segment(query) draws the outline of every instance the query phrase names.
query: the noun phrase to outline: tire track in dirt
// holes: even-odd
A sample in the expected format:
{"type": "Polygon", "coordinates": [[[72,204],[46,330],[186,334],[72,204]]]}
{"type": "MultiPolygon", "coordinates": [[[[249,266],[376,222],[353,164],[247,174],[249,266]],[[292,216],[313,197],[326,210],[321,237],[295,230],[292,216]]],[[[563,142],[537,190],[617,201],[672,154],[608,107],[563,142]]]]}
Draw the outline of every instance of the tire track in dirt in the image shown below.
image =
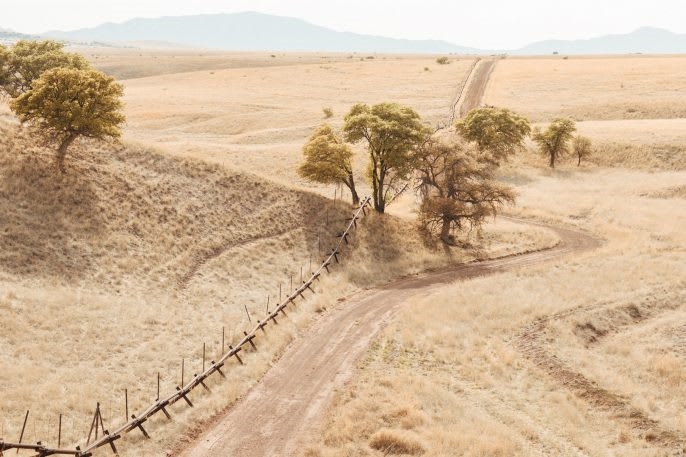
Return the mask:
{"type": "Polygon", "coordinates": [[[184,449],[179,449],[175,455],[222,457],[228,455],[255,456],[292,456],[298,453],[301,443],[318,431],[335,391],[351,379],[357,362],[366,351],[371,340],[403,304],[431,290],[434,286],[541,264],[558,259],[563,256],[593,249],[600,244],[599,240],[580,232],[536,223],[556,232],[561,241],[554,247],[538,251],[465,264],[458,267],[398,280],[382,287],[363,292],[337,305],[292,345],[248,394],[234,406],[205,426],[206,430],[184,449]]]}
{"type": "MultiPolygon", "coordinates": [[[[547,347],[547,342],[550,338],[547,332],[547,327],[552,322],[570,318],[580,313],[590,311],[621,319],[626,318],[625,314],[635,323],[639,323],[656,315],[665,310],[674,309],[673,305],[651,306],[652,297],[649,297],[645,306],[630,305],[617,307],[594,304],[574,308],[540,318],[523,327],[513,339],[514,345],[520,353],[553,379],[595,408],[607,414],[615,420],[624,424],[641,438],[652,445],[675,450],[682,451],[686,445],[686,437],[676,431],[665,429],[660,422],[649,417],[647,413],[631,405],[630,399],[602,387],[570,367],[547,347]]],[[[597,339],[606,336],[609,331],[596,329],[589,322],[590,330],[582,326],[581,329],[591,331],[589,343],[596,343],[597,339]]],[[[623,323],[620,328],[629,325],[623,323]]]]}

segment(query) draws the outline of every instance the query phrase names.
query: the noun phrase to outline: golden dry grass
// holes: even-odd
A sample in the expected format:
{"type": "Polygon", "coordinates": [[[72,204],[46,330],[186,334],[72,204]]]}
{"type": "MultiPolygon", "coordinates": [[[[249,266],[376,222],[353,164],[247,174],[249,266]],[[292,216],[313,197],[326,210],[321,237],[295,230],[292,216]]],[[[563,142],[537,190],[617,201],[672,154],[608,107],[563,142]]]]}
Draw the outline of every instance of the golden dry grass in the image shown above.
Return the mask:
{"type": "MultiPolygon", "coordinates": [[[[184,156],[183,150],[171,148],[176,158],[141,141],[120,146],[82,145],[69,154],[67,176],[53,173],[51,152],[31,142],[3,107],[0,113],[0,311],[0,427],[4,438],[17,440],[24,410],[32,410],[25,440],[55,445],[58,415],[64,412],[63,443],[83,442],[96,402],[101,402],[106,425],[111,428],[124,421],[123,389],[128,389],[130,413],[139,411],[156,397],[156,376],[159,371],[163,396],[180,383],[180,359],[185,358],[187,379],[200,369],[202,344],[206,342],[209,361],[221,352],[221,329],[225,327],[226,345],[235,340],[249,324],[244,305],[254,319],[265,313],[268,295],[273,307],[280,286],[287,292],[291,274],[297,284],[301,266],[305,273],[320,260],[317,234],[321,235],[322,252],[332,244],[351,207],[339,201],[334,209],[333,201],[246,173],[184,156]]],[[[230,369],[227,382],[212,384],[213,396],[193,396],[197,408],[173,407],[174,423],[157,418],[150,423],[153,441],[131,434],[122,444],[121,455],[161,455],[194,424],[229,405],[246,392],[301,329],[340,297],[398,276],[519,249],[514,239],[527,248],[556,241],[538,230],[529,233],[504,222],[471,237],[471,248],[443,251],[425,243],[412,223],[388,215],[369,217],[356,234],[343,266],[318,285],[317,294],[259,343],[259,353],[246,355],[247,365],[230,369]]],[[[299,146],[274,163],[257,154],[244,162],[258,172],[269,170],[283,183],[292,173],[287,164],[299,160],[299,146]]],[[[193,98],[189,92],[183,112],[201,110],[205,92],[193,98]]],[[[368,84],[384,86],[380,75],[371,71],[368,84]]],[[[410,214],[414,210],[411,201],[398,212],[410,214]]],[[[161,138],[164,134],[149,128],[150,138],[161,138]]],[[[295,115],[283,122],[301,122],[295,115]]],[[[244,105],[228,105],[240,112],[244,105]]],[[[287,111],[294,109],[282,100],[287,111]]]]}
{"type": "Polygon", "coordinates": [[[405,406],[424,418],[412,431],[416,440],[425,443],[426,456],[479,455],[665,455],[681,448],[660,442],[663,431],[686,437],[686,418],[680,405],[685,401],[683,344],[686,297],[686,238],[682,229],[686,221],[686,206],[681,199],[649,197],[665,188],[677,187],[686,180],[685,172],[649,172],[618,170],[551,171],[530,169],[519,170],[515,182],[522,197],[516,214],[589,230],[607,242],[597,251],[542,266],[443,287],[405,309],[381,335],[361,366],[358,380],[340,394],[322,439],[311,443],[309,448],[325,457],[349,455],[383,455],[370,448],[368,437],[381,430],[399,425],[387,422],[394,408],[405,406]],[[603,402],[613,406],[614,399],[581,395],[562,384],[556,373],[536,366],[545,354],[557,357],[561,364],[601,388],[595,395],[619,394],[627,409],[657,422],[648,429],[638,427],[619,410],[603,409],[603,402]],[[525,352],[517,344],[519,335],[541,316],[547,318],[537,351],[525,352]]]}
{"type": "MultiPolygon", "coordinates": [[[[483,103],[508,107],[526,116],[543,127],[553,118],[570,116],[576,119],[579,134],[587,136],[593,141],[595,153],[588,159],[588,163],[599,166],[663,170],[686,170],[684,122],[686,115],[686,78],[681,70],[686,63],[684,56],[627,56],[623,57],[581,57],[509,58],[498,62],[486,91],[483,103]]],[[[525,163],[538,166],[544,163],[531,155],[525,163]]]]}
{"type": "Polygon", "coordinates": [[[354,60],[359,60],[360,55],[335,53],[304,53],[234,52],[224,52],[209,50],[162,48],[154,48],[143,45],[139,48],[130,49],[114,48],[75,48],[74,51],[81,53],[97,68],[121,80],[132,79],[160,75],[199,71],[212,71],[233,68],[270,67],[326,63],[354,60]]]}
{"type": "MultiPolygon", "coordinates": [[[[126,139],[159,146],[174,154],[199,158],[292,184],[305,185],[295,173],[302,146],[317,125],[325,121],[339,126],[349,107],[357,102],[376,103],[389,100],[414,106],[429,123],[445,122],[450,112],[453,99],[472,63],[472,59],[462,59],[445,66],[431,65],[432,70],[427,72],[422,69],[433,61],[430,57],[396,57],[385,59],[380,57],[373,60],[355,60],[263,68],[250,67],[165,75],[125,81],[127,123],[126,139]],[[321,110],[325,107],[331,108],[335,116],[327,120],[321,110]]],[[[358,181],[363,182],[363,158],[361,153],[358,162],[360,173],[358,181]]]]}
{"type": "MultiPolygon", "coordinates": [[[[431,65],[432,57],[322,60],[323,56],[289,57],[274,65],[270,56],[195,55],[163,51],[154,55],[98,54],[97,65],[123,77],[149,76],[125,80],[128,123],[125,147],[85,146],[68,159],[73,170],[63,179],[52,175],[47,155],[13,134],[5,107],[1,107],[0,188],[0,434],[17,438],[24,410],[33,410],[26,440],[54,442],[58,414],[65,411],[65,443],[85,436],[96,400],[102,402],[106,425],[123,421],[122,389],[128,387],[132,412],[154,400],[156,372],[161,372],[163,395],[179,383],[180,359],[185,356],[188,376],[199,369],[203,341],[214,358],[220,351],[222,325],[230,342],[248,325],[244,304],[255,318],[278,294],[278,287],[318,258],[317,237],[329,212],[330,228],[321,245],[328,246],[349,208],[303,191],[294,171],[303,141],[323,118],[322,107],[332,107],[336,125],[352,103],[391,100],[412,105],[432,123],[444,120],[471,60],[460,60],[446,66],[431,65]]],[[[580,226],[612,241],[599,254],[571,261],[554,268],[514,273],[483,279],[442,289],[411,308],[383,334],[363,365],[359,380],[337,400],[339,406],[321,443],[312,443],[308,455],[380,455],[368,445],[375,433],[422,446],[427,455],[482,455],[602,453],[608,447],[622,454],[651,455],[653,449],[632,430],[612,422],[539,372],[512,348],[510,337],[534,317],[600,301],[618,306],[653,293],[661,306],[674,296],[657,292],[680,286],[676,278],[683,277],[683,201],[679,197],[684,172],[605,171],[588,168],[552,172],[509,168],[502,176],[522,193],[522,215],[580,226]]],[[[547,246],[557,242],[548,232],[501,221],[470,238],[471,248],[439,252],[419,238],[413,225],[390,215],[369,217],[355,236],[349,262],[319,285],[318,294],[263,340],[248,364],[229,371],[229,381],[211,385],[215,395],[195,398],[197,408],[174,407],[174,423],[158,418],[151,422],[152,442],[131,434],[122,445],[121,455],[161,455],[188,426],[231,404],[251,386],[302,328],[339,297],[394,277],[456,262],[547,246]]],[[[684,418],[668,419],[683,402],[678,349],[656,350],[665,341],[679,349],[680,318],[677,312],[661,316],[677,323],[664,332],[625,333],[627,338],[586,348],[572,329],[587,317],[550,327],[553,351],[579,366],[585,375],[604,383],[601,361],[621,367],[638,366],[637,374],[624,377],[620,389],[666,425],[678,427],[684,418]],[[640,352],[625,351],[628,341],[647,340],[640,352]],[[674,404],[666,404],[674,388],[674,404]]],[[[411,218],[416,205],[408,195],[392,207],[393,214],[411,218]]],[[[652,63],[665,70],[675,63],[666,58],[652,63]]],[[[669,125],[676,145],[680,143],[679,125],[669,125]]],[[[616,113],[611,96],[601,113],[616,113]]],[[[332,190],[308,185],[312,190],[332,196],[332,190]]],[[[665,117],[664,105],[651,107],[665,117]]],[[[649,103],[642,94],[634,102],[649,103]]],[[[642,126],[647,136],[653,125],[642,126]]]]}
{"type": "Polygon", "coordinates": [[[681,118],[686,117],[686,76],[682,70],[686,64],[686,56],[626,56],[622,57],[588,57],[510,58],[499,61],[485,94],[485,103],[500,106],[506,106],[528,117],[536,122],[547,121],[556,116],[571,116],[578,120],[650,119],[681,118]]]}

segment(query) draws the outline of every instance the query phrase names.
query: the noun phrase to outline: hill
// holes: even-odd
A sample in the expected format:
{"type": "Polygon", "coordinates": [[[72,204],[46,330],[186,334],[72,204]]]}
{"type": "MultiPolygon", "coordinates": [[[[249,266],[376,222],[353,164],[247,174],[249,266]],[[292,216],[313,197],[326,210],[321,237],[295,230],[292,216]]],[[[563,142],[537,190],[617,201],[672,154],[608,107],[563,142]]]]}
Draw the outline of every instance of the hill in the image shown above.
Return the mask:
{"type": "Polygon", "coordinates": [[[42,35],[50,37],[74,41],[96,41],[115,42],[150,41],[173,43],[195,47],[244,51],[264,50],[279,51],[373,52],[388,53],[475,53],[481,51],[436,40],[406,40],[336,31],[309,23],[301,19],[269,15],[255,12],[152,18],[136,18],[120,24],[108,23],[92,28],[70,31],[51,31],[42,35]]]}
{"type": "Polygon", "coordinates": [[[544,55],[556,52],[560,54],[626,54],[635,53],[658,54],[671,54],[686,53],[686,34],[677,34],[664,29],[649,27],[644,27],[627,34],[614,34],[582,40],[551,40],[536,42],[512,52],[513,54],[534,55],[544,55]]]}

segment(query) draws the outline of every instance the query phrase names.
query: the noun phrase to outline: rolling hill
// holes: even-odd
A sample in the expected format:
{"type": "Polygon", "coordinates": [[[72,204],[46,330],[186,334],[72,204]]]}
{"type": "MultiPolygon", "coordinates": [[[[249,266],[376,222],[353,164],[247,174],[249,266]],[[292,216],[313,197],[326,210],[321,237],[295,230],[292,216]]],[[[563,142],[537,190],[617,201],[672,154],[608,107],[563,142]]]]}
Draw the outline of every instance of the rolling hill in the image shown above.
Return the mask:
{"type": "Polygon", "coordinates": [[[300,19],[276,16],[252,12],[153,18],[136,18],[120,24],[108,23],[96,27],[66,32],[58,31],[45,32],[44,36],[74,41],[97,41],[116,42],[149,41],[166,42],[205,48],[245,51],[265,50],[276,51],[378,52],[385,53],[477,53],[482,51],[436,40],[406,40],[336,31],[308,23],[300,19]]]}
{"type": "Polygon", "coordinates": [[[643,27],[627,34],[614,34],[583,40],[550,40],[533,43],[513,52],[514,54],[533,55],[544,55],[556,52],[560,54],[627,54],[632,53],[671,54],[686,53],[686,34],[677,34],[664,29],[649,27],[643,27]]]}

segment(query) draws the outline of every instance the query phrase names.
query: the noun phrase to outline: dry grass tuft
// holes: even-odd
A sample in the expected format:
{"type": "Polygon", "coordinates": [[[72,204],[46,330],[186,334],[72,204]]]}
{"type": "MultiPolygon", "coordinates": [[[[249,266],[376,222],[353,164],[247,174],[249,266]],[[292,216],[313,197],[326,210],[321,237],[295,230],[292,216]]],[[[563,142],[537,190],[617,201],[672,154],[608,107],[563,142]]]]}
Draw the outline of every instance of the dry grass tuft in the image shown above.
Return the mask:
{"type": "Polygon", "coordinates": [[[682,199],[686,199],[686,185],[678,185],[644,194],[641,196],[651,197],[649,198],[668,199],[677,198],[682,199]]]}
{"type": "Polygon", "coordinates": [[[369,445],[371,448],[382,452],[386,455],[421,455],[425,453],[424,447],[415,439],[407,435],[407,433],[390,429],[383,429],[374,433],[370,438],[369,445]]]}

